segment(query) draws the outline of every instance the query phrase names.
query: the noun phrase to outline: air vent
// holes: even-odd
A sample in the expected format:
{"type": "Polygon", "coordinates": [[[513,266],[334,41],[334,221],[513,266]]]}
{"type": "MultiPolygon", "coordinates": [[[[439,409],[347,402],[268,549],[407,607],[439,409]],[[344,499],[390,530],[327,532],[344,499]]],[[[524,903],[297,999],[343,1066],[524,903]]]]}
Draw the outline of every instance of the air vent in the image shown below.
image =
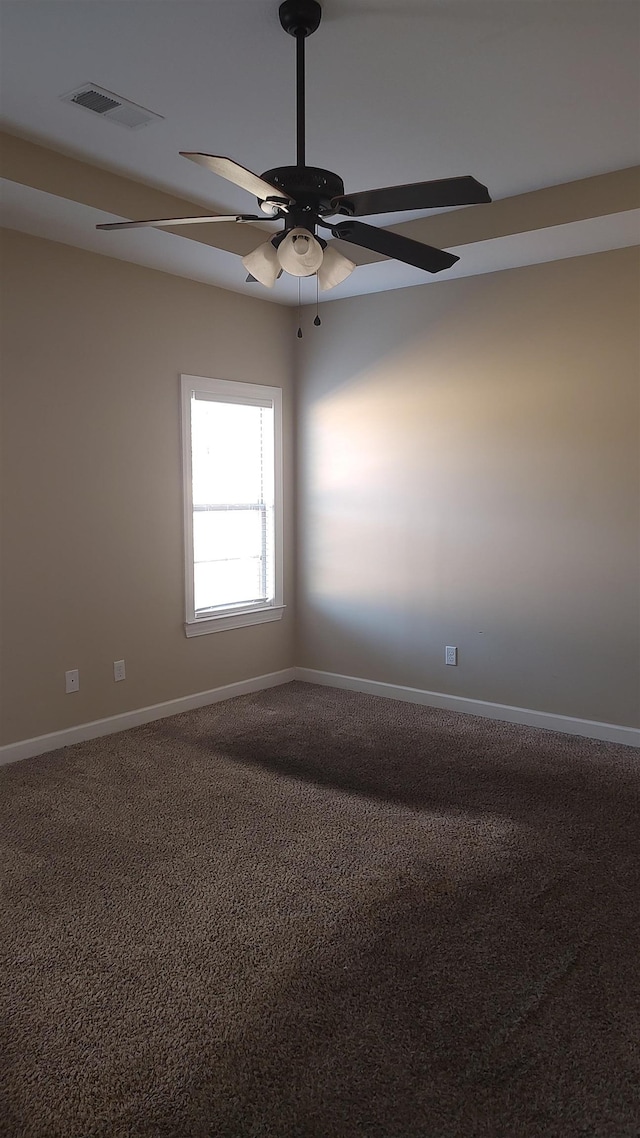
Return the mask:
{"type": "Polygon", "coordinates": [[[162,120],[163,116],[159,115],[121,97],[94,84],[86,84],[60,97],[62,101],[73,104],[129,129],[137,129],[157,120],[162,120]]]}
{"type": "Polygon", "coordinates": [[[87,109],[93,111],[99,114],[103,114],[110,110],[118,108],[121,104],[116,100],[110,98],[92,89],[89,89],[73,96],[71,101],[87,109]]]}

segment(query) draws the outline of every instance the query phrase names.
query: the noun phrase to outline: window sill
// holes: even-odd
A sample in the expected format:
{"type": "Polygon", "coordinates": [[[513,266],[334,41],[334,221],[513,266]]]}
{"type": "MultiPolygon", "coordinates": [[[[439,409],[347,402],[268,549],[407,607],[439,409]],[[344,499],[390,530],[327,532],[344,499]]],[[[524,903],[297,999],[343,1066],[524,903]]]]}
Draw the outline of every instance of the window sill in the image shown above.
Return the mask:
{"type": "Polygon", "coordinates": [[[205,617],[184,623],[186,637],[191,637],[274,621],[281,619],[286,605],[270,606],[259,609],[223,613],[215,616],[205,617]]]}

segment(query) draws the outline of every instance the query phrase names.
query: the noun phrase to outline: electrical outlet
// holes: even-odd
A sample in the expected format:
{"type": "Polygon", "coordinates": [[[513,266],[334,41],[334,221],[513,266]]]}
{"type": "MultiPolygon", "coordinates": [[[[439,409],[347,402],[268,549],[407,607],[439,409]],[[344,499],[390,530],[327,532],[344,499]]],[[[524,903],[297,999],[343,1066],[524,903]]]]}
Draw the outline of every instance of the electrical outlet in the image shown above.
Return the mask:
{"type": "Polygon", "coordinates": [[[457,647],[453,646],[445,646],[445,661],[446,665],[457,666],[457,647]]]}
{"type": "Polygon", "coordinates": [[[77,692],[79,689],[79,673],[78,669],[73,669],[65,672],[65,692],[68,693],[77,692]]]}
{"type": "Polygon", "coordinates": [[[113,661],[114,681],[120,681],[125,680],[126,676],[125,667],[125,661],[123,660],[113,661]]]}

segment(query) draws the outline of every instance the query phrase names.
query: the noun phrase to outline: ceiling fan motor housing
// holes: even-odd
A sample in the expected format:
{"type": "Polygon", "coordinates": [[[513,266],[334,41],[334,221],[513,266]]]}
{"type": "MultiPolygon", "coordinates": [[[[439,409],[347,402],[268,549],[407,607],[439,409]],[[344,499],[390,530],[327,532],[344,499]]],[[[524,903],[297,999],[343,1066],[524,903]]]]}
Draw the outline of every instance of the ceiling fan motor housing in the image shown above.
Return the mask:
{"type": "MultiPolygon", "coordinates": [[[[344,185],[342,179],[335,173],[319,168],[304,166],[285,166],[266,171],[262,176],[263,180],[282,189],[284,193],[295,201],[295,207],[289,207],[286,216],[288,220],[295,215],[296,219],[309,214],[327,215],[335,212],[331,204],[333,199],[344,194],[344,185]]],[[[258,200],[263,212],[271,212],[268,201],[258,200]]],[[[301,224],[297,219],[294,224],[301,224]]]]}

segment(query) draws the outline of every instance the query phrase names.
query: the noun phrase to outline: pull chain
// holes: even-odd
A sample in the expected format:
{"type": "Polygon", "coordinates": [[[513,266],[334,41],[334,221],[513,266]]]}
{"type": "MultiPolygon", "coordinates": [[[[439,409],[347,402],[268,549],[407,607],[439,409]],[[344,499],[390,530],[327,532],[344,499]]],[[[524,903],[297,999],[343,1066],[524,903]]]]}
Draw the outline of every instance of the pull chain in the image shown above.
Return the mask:
{"type": "Polygon", "coordinates": [[[300,340],[303,336],[301,324],[301,285],[300,278],[298,278],[298,327],[297,336],[300,340]]]}
{"type": "Polygon", "coordinates": [[[313,322],[314,326],[318,327],[321,325],[321,321],[318,310],[319,306],[319,280],[316,272],[316,314],[315,318],[313,322]]]}

